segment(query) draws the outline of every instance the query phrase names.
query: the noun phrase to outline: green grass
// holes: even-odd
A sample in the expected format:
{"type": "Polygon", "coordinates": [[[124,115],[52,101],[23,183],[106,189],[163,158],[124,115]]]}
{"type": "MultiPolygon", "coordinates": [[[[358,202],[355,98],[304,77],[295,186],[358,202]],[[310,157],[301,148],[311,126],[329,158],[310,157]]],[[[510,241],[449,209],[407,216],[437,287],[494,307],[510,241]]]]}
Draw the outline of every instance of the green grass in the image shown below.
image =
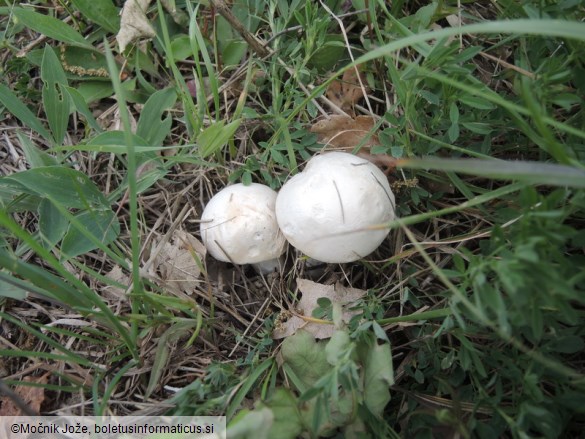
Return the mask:
{"type": "Polygon", "coordinates": [[[130,414],[146,404],[156,414],[227,415],[231,437],[576,437],[585,428],[585,10],[580,2],[235,1],[230,4],[237,23],[267,45],[268,56],[260,56],[240,36],[233,24],[206,3],[177,2],[176,13],[156,1],[146,13],[156,35],[119,53],[114,34],[120,29],[117,5],[108,2],[96,9],[86,0],[77,0],[55,10],[45,4],[0,4],[0,349],[3,382],[14,387],[24,379],[20,371],[27,370],[34,384],[55,398],[46,398],[42,411],[130,414]],[[375,253],[353,264],[330,265],[315,282],[336,282],[366,291],[348,325],[340,323],[340,308],[325,299],[312,314],[337,329],[330,339],[315,340],[304,331],[280,341],[271,339],[281,312],[292,309],[299,297],[295,279],[310,277],[304,258],[289,248],[286,269],[273,277],[218,262],[204,255],[194,242],[177,239],[177,229],[198,237],[198,218],[210,196],[233,181],[265,183],[276,190],[322,148],[309,127],[326,113],[336,114],[324,98],[329,84],[361,65],[369,91],[355,112],[376,116],[379,144],[370,151],[395,161],[391,178],[399,219],[376,227],[392,229],[389,238],[375,253]],[[167,260],[179,260],[182,251],[198,274],[194,280],[170,271],[167,260]],[[84,394],[84,408],[68,406],[72,395],[84,394]],[[35,384],[34,377],[52,371],[47,384],[35,384]]]}

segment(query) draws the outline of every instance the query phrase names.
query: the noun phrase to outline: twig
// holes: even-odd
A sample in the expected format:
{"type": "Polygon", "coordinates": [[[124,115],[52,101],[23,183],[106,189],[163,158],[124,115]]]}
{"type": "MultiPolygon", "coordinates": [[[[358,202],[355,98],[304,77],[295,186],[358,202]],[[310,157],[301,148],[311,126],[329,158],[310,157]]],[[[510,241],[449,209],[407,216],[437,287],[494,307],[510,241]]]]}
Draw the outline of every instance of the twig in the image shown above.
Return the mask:
{"type": "Polygon", "coordinates": [[[503,67],[511,69],[515,71],[532,79],[534,79],[536,75],[533,73],[514,65],[507,62],[497,57],[481,51],[479,54],[486,58],[487,58],[503,66],[503,67]]]}
{"type": "Polygon", "coordinates": [[[249,32],[231,11],[224,0],[210,0],[210,2],[217,10],[244,39],[257,54],[264,58],[271,55],[271,51],[267,48],[264,45],[260,40],[249,32]]]}

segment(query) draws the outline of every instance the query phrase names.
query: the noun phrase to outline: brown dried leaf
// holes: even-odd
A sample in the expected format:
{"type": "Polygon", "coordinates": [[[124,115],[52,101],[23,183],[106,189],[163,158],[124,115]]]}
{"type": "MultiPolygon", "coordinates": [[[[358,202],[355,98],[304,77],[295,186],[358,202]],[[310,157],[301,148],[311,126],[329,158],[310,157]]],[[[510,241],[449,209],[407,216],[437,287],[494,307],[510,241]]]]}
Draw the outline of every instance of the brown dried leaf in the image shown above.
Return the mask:
{"type": "Polygon", "coordinates": [[[273,333],[273,339],[280,339],[293,335],[297,330],[301,328],[311,333],[317,339],[330,338],[335,330],[334,325],[311,322],[310,321],[313,310],[318,307],[317,300],[322,297],[327,298],[333,303],[337,303],[341,304],[343,309],[342,320],[347,323],[358,312],[347,309],[357,300],[364,296],[366,292],[363,290],[345,287],[338,283],[335,285],[326,285],[320,284],[304,279],[297,279],[297,285],[302,294],[302,298],[296,306],[295,313],[308,319],[294,315],[285,322],[278,323],[273,333]]]}
{"type": "MultiPolygon", "coordinates": [[[[122,285],[126,286],[130,285],[131,280],[129,276],[123,272],[121,266],[114,266],[110,272],[106,273],[106,277],[122,285]]],[[[103,290],[108,292],[119,298],[125,294],[125,289],[114,285],[106,285],[103,290]]]]}
{"type": "MultiPolygon", "coordinates": [[[[14,389],[14,393],[34,412],[39,413],[41,405],[45,398],[44,389],[43,387],[36,387],[24,385],[17,385],[14,389]]],[[[3,396],[0,400],[0,416],[26,416],[9,396],[3,396]]],[[[27,382],[39,384],[47,384],[49,375],[48,373],[40,377],[34,377],[28,376],[23,379],[24,382],[27,382]]]]}
{"type": "Polygon", "coordinates": [[[363,148],[367,149],[374,145],[378,145],[379,141],[378,137],[375,133],[371,134],[376,122],[374,118],[369,116],[358,116],[355,118],[337,115],[333,115],[328,119],[324,119],[315,123],[310,129],[310,131],[318,134],[318,141],[334,148],[346,150],[352,150],[363,142],[363,148]]]}
{"type": "Polygon", "coordinates": [[[123,52],[128,45],[141,38],[151,38],[156,35],[146,16],[146,11],[152,0],[126,0],[121,15],[120,30],[116,37],[121,52],[123,52]]]}
{"type": "Polygon", "coordinates": [[[206,252],[204,245],[196,238],[192,235],[180,230],[176,230],[173,234],[171,243],[166,243],[155,259],[154,266],[157,267],[160,274],[160,278],[167,283],[170,287],[179,291],[188,293],[193,291],[196,286],[201,274],[199,263],[204,259],[206,252]]]}
{"type": "Polygon", "coordinates": [[[353,115],[354,113],[354,107],[364,96],[364,92],[369,92],[366,79],[361,71],[361,65],[357,69],[353,68],[350,69],[345,72],[341,80],[338,79],[333,81],[329,86],[326,92],[326,97],[343,110],[353,115]],[[359,78],[364,85],[365,90],[361,87],[359,78]],[[358,71],[360,76],[358,77],[358,71]]]}

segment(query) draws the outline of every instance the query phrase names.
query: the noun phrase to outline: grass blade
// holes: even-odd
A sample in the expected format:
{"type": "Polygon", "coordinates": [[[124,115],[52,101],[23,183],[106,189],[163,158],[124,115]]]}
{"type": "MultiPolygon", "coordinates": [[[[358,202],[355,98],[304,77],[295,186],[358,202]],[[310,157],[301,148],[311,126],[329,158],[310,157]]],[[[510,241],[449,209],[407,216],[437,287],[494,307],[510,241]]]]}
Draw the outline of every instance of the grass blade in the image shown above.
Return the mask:
{"type": "Polygon", "coordinates": [[[471,159],[449,159],[429,157],[425,158],[419,158],[397,159],[397,167],[417,169],[430,169],[450,172],[454,172],[497,179],[515,180],[533,184],[544,184],[553,186],[585,188],[585,171],[576,167],[547,163],[523,161],[514,161],[471,159]]]}

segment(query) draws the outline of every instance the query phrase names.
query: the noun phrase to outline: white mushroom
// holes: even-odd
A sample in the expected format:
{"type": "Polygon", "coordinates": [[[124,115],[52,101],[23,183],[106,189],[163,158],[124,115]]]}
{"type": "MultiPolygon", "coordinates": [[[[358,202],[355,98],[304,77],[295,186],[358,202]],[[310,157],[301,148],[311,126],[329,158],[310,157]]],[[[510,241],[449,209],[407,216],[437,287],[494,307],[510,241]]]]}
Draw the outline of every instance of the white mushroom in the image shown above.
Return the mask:
{"type": "Polygon", "coordinates": [[[348,153],[334,152],[312,157],[303,171],[290,179],[280,190],[276,203],[276,214],[278,223],[284,235],[292,245],[310,257],[324,262],[333,263],[351,262],[367,256],[378,247],[389,233],[389,229],[375,230],[362,230],[369,226],[386,223],[394,218],[395,199],[385,176],[380,169],[369,161],[348,153]]]}
{"type": "Polygon", "coordinates": [[[274,210],[277,193],[265,185],[253,183],[247,186],[240,184],[235,184],[225,188],[213,196],[205,208],[201,218],[201,235],[204,245],[212,256],[221,261],[239,264],[258,264],[257,269],[263,272],[271,271],[278,266],[278,259],[284,251],[286,241],[279,229],[274,210]]]}

